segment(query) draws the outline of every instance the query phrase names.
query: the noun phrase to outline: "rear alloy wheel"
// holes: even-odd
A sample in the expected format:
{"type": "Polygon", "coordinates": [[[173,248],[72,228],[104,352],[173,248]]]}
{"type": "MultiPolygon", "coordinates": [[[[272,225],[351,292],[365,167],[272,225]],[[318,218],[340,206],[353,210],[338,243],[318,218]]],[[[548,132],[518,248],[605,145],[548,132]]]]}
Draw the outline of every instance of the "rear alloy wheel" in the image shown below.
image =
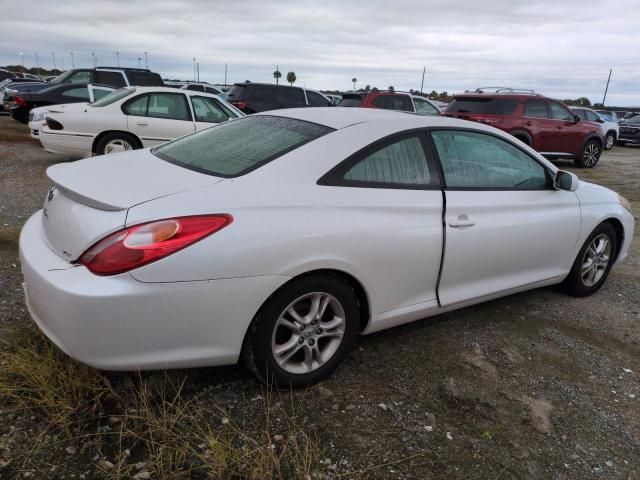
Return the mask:
{"type": "Polygon", "coordinates": [[[616,142],[616,137],[615,133],[611,132],[606,135],[605,140],[605,145],[604,149],[607,150],[611,150],[614,146],[616,142]]]}
{"type": "Polygon", "coordinates": [[[616,231],[610,223],[603,223],[596,228],[585,242],[576,259],[570,273],[561,286],[573,296],[581,297],[590,295],[598,290],[606,280],[617,254],[616,231]]]}
{"type": "Polygon", "coordinates": [[[353,291],[341,278],[330,275],[311,275],[297,280],[286,286],[274,295],[261,310],[252,324],[243,348],[243,357],[248,367],[261,381],[287,387],[301,387],[314,384],[328,376],[336,369],[351,350],[356,337],[359,323],[358,305],[353,291]]]}
{"type": "Polygon", "coordinates": [[[585,144],[582,154],[580,158],[575,160],[576,167],[584,168],[593,168],[597,164],[601,154],[602,150],[599,142],[595,140],[591,140],[585,144]]]}
{"type": "Polygon", "coordinates": [[[137,139],[131,135],[124,133],[115,132],[106,135],[100,140],[96,148],[96,154],[101,155],[124,152],[141,148],[137,139]]]}

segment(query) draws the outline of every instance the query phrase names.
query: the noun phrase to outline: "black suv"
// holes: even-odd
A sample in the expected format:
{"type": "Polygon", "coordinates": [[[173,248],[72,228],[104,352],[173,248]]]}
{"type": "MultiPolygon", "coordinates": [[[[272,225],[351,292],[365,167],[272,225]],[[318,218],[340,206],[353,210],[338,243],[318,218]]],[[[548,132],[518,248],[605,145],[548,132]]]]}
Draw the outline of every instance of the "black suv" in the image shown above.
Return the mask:
{"type": "Polygon", "coordinates": [[[271,110],[287,108],[308,107],[325,107],[334,104],[331,100],[320,93],[299,87],[260,83],[244,82],[246,83],[236,83],[230,90],[227,96],[227,100],[237,108],[248,114],[271,110]]]}
{"type": "Polygon", "coordinates": [[[73,69],[65,72],[51,81],[50,84],[75,83],[86,83],[99,84],[118,88],[128,86],[164,86],[164,82],[159,74],[153,72],[147,69],[135,68],[109,67],[98,67],[93,69],[73,69]]]}

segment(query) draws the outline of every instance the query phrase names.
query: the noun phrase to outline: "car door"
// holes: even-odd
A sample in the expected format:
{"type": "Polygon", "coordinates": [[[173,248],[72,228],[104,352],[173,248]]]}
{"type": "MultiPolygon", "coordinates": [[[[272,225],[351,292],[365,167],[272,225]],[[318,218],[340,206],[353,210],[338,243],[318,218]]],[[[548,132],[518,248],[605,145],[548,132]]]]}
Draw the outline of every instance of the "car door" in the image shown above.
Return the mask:
{"type": "Polygon", "coordinates": [[[127,122],[128,130],[137,136],[142,142],[145,147],[154,146],[195,131],[195,125],[192,119],[190,108],[185,93],[156,92],[140,95],[130,100],[123,105],[123,111],[127,116],[127,122]]]}
{"type": "Polygon", "coordinates": [[[443,307],[449,306],[549,280],[562,278],[570,270],[574,248],[577,241],[581,222],[579,203],[575,193],[553,188],[551,176],[542,163],[505,139],[486,133],[450,129],[432,130],[431,136],[444,175],[446,204],[445,221],[445,248],[438,294],[443,307]]]}
{"type": "Polygon", "coordinates": [[[539,152],[555,152],[554,134],[556,134],[555,123],[550,118],[547,102],[539,99],[530,99],[525,102],[524,112],[522,120],[524,129],[530,134],[532,141],[532,147],[539,152]]]}
{"type": "Polygon", "coordinates": [[[197,131],[210,127],[216,124],[228,121],[231,118],[235,118],[235,115],[231,116],[230,112],[225,109],[215,98],[193,95],[190,98],[193,110],[195,122],[195,127],[197,131]]]}
{"type": "Polygon", "coordinates": [[[568,110],[564,105],[556,102],[548,101],[549,112],[551,120],[553,123],[555,133],[551,139],[552,148],[554,152],[573,152],[580,151],[583,143],[585,135],[582,127],[575,119],[575,115],[568,110]]]}
{"type": "Polygon", "coordinates": [[[248,98],[246,102],[249,106],[250,110],[254,112],[258,112],[267,111],[279,108],[283,108],[280,104],[278,97],[278,88],[274,85],[253,85],[248,88],[248,98]]]}
{"type": "Polygon", "coordinates": [[[344,254],[358,267],[369,294],[374,322],[369,330],[375,330],[419,318],[426,308],[437,308],[436,287],[442,251],[442,212],[443,202],[437,167],[432,156],[427,157],[422,145],[426,138],[425,133],[398,134],[384,139],[353,155],[318,181],[323,199],[339,207],[340,217],[350,221],[347,229],[343,220],[338,220],[335,232],[343,232],[344,254]]]}

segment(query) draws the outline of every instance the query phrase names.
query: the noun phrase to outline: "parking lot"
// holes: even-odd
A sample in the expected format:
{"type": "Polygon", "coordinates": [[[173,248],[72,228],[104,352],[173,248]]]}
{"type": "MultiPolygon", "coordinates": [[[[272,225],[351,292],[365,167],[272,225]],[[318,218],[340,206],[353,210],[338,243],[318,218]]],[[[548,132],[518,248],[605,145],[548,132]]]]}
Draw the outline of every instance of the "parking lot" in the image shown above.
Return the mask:
{"type": "MultiPolygon", "coordinates": [[[[640,479],[640,242],[636,217],[636,231],[629,258],[616,267],[600,292],[588,298],[572,298],[550,287],[504,298],[361,338],[345,364],[325,382],[306,391],[282,392],[267,391],[242,366],[147,374],[107,374],[113,389],[131,389],[131,385],[167,382],[184,385],[181,401],[211,412],[211,430],[223,429],[227,423],[251,426],[253,418],[263,418],[267,407],[271,409],[265,427],[276,445],[293,417],[298,428],[310,436],[318,450],[310,469],[319,478],[581,478],[640,479]],[[222,423],[217,413],[224,412],[222,423]]],[[[0,116],[0,292],[0,338],[19,326],[32,324],[23,302],[17,244],[20,226],[40,207],[49,183],[44,173],[48,166],[66,159],[46,152],[29,135],[26,126],[0,116]]],[[[49,429],[47,417],[35,404],[31,410],[5,399],[0,388],[0,454],[11,476],[28,474],[34,478],[93,478],[115,474],[117,454],[87,437],[59,435],[49,429]]],[[[577,173],[582,179],[602,184],[628,198],[637,213],[640,208],[640,148],[616,147],[604,153],[595,169],[574,169],[571,162],[558,162],[559,166],[577,173]]],[[[96,411],[94,423],[84,418],[88,430],[106,432],[104,419],[120,412],[96,411]]],[[[191,478],[206,478],[206,473],[195,463],[191,478]]],[[[11,358],[1,352],[3,369],[11,358]]],[[[137,462],[150,462],[143,452],[137,462]]]]}

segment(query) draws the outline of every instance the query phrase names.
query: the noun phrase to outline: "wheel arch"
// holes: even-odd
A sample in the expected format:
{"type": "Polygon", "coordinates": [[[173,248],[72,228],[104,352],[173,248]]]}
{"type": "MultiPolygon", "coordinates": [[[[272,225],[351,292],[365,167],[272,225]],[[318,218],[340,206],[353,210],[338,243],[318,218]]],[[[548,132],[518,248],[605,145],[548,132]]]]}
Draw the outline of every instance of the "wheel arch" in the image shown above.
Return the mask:
{"type": "Polygon", "coordinates": [[[587,136],[582,145],[582,150],[580,151],[584,151],[584,149],[588,143],[594,140],[598,143],[601,149],[602,150],[604,146],[604,142],[602,138],[598,135],[594,133],[588,136],[587,136]]]}
{"type": "Polygon", "coordinates": [[[529,147],[533,147],[533,138],[531,134],[524,130],[514,130],[508,133],[512,134],[511,135],[524,143],[529,147]]]}
{"type": "Polygon", "coordinates": [[[612,225],[616,233],[616,257],[614,258],[614,262],[616,261],[620,253],[620,251],[624,243],[625,236],[625,232],[624,227],[621,221],[613,216],[602,221],[599,225],[604,223],[608,223],[612,225]]]}
{"type": "Polygon", "coordinates": [[[133,137],[138,143],[138,147],[141,148],[144,146],[141,140],[138,136],[131,132],[123,130],[119,130],[107,130],[102,132],[95,137],[93,141],[92,148],[92,153],[96,155],[97,146],[102,139],[107,135],[115,133],[120,134],[124,134],[128,136],[133,137]]]}
{"type": "Polygon", "coordinates": [[[369,324],[371,317],[371,308],[368,294],[362,283],[353,275],[342,270],[331,268],[318,268],[301,273],[293,277],[279,287],[264,300],[252,320],[245,333],[245,340],[253,323],[268,302],[279,292],[293,283],[305,277],[313,275],[324,275],[337,277],[350,286],[354,292],[358,305],[360,315],[359,324],[359,331],[362,332],[369,324]]]}

